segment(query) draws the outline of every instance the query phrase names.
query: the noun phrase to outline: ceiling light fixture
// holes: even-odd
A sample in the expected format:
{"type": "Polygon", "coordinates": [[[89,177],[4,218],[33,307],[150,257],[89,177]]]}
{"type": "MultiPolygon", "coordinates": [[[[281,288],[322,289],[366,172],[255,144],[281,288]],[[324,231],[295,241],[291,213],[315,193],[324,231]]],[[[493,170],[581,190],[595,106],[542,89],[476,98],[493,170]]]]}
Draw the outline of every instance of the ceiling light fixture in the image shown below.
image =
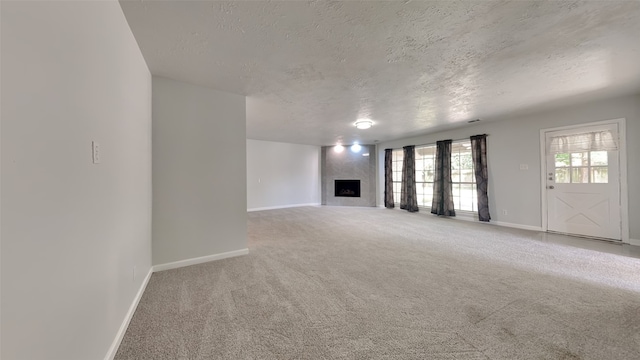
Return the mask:
{"type": "Polygon", "coordinates": [[[373,124],[373,121],[372,121],[368,119],[359,119],[353,124],[359,129],[366,129],[370,128],[373,124]]]}
{"type": "Polygon", "coordinates": [[[340,153],[344,150],[344,147],[341,145],[339,144],[335,146],[334,149],[335,152],[340,153]]]}
{"type": "Polygon", "coordinates": [[[361,147],[358,143],[354,143],[351,147],[351,151],[356,153],[361,151],[361,147]]]}

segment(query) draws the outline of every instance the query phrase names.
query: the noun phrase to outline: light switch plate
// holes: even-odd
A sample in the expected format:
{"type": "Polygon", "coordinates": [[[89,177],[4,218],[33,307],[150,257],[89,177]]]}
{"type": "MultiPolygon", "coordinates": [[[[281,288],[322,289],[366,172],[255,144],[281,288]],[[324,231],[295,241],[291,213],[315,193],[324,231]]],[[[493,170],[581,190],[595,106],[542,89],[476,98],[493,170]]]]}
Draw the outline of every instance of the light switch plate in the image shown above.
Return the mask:
{"type": "Polygon", "coordinates": [[[94,164],[98,164],[100,163],[101,153],[100,145],[96,141],[92,141],[92,152],[93,162],[94,164]]]}

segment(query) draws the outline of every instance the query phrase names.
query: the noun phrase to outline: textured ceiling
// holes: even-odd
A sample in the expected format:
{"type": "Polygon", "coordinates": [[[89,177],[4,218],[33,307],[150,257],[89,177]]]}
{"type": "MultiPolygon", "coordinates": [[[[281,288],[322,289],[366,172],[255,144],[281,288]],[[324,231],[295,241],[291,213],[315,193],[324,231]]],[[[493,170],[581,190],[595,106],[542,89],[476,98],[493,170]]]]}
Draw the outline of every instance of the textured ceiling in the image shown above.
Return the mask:
{"type": "Polygon", "coordinates": [[[319,145],[341,143],[385,141],[465,125],[472,119],[492,120],[520,112],[640,91],[640,1],[454,1],[378,1],[333,2],[319,1],[302,2],[121,1],[121,5],[152,73],[158,75],[247,96],[247,138],[319,145]],[[376,126],[367,130],[357,130],[352,123],[363,117],[371,118],[376,126]]]}

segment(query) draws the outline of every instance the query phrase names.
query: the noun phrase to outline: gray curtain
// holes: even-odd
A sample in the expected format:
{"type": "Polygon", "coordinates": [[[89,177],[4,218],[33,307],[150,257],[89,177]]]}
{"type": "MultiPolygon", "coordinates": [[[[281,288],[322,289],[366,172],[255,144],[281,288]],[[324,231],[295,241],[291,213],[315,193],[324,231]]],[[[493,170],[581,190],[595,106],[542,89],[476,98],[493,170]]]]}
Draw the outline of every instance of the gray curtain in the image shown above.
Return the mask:
{"type": "Polygon", "coordinates": [[[385,182],[384,203],[385,207],[390,209],[394,208],[393,183],[392,155],[393,149],[385,149],[385,182]]]}
{"type": "Polygon", "coordinates": [[[455,216],[455,212],[454,207],[452,191],[451,168],[451,162],[452,140],[445,140],[436,142],[436,159],[435,174],[433,192],[433,197],[431,211],[432,214],[448,216],[455,216]]]}
{"type": "Polygon", "coordinates": [[[488,184],[487,156],[486,151],[486,134],[482,135],[470,136],[471,143],[473,163],[476,182],[478,202],[478,209],[479,221],[489,222],[491,218],[489,211],[488,198],[487,194],[488,184]]]}
{"type": "Polygon", "coordinates": [[[418,212],[415,176],[415,155],[414,146],[403,146],[404,154],[401,189],[401,197],[400,208],[412,212],[418,212]]]}

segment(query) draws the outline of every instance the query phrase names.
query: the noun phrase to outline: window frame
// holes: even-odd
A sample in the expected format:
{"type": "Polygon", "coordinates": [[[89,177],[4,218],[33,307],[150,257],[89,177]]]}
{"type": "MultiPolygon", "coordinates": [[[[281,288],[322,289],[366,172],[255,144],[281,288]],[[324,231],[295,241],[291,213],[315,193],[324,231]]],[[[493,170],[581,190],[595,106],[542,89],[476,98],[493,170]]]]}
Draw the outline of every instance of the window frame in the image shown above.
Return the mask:
{"type": "Polygon", "coordinates": [[[458,197],[455,193],[453,194],[454,200],[454,208],[457,213],[458,211],[471,214],[477,214],[478,210],[477,190],[473,160],[470,139],[464,139],[462,140],[453,141],[452,146],[452,193],[455,185],[459,186],[458,197]],[[460,168],[459,181],[453,181],[454,176],[453,173],[453,157],[456,150],[459,158],[463,148],[466,155],[468,152],[468,159],[472,167],[468,168],[460,168]],[[469,198],[471,202],[471,210],[462,209],[462,199],[461,195],[463,185],[471,185],[471,195],[469,198]],[[463,171],[470,171],[470,177],[471,181],[462,181],[463,171]],[[455,203],[456,196],[458,198],[458,202],[456,205],[455,203]],[[468,146],[464,145],[468,143],[468,146]]]}
{"type": "Polygon", "coordinates": [[[554,167],[552,177],[557,184],[579,184],[583,183],[592,184],[607,184],[608,182],[609,156],[610,152],[606,150],[587,150],[589,151],[584,151],[553,154],[554,158],[554,167]],[[586,172],[586,181],[574,181],[574,170],[586,172]],[[595,175],[594,177],[594,171],[603,170],[601,169],[606,169],[605,181],[599,181],[595,175]],[[603,153],[606,159],[604,164],[600,163],[594,164],[594,155],[603,153]],[[566,164],[564,165],[558,160],[559,156],[566,157],[566,164]],[[558,170],[566,170],[566,176],[558,176],[561,172],[558,170]],[[582,160],[582,164],[575,164],[574,160],[582,160]],[[573,155],[581,154],[580,158],[573,155]],[[586,160],[584,156],[586,153],[586,160]]]}
{"type": "Polygon", "coordinates": [[[392,149],[392,183],[394,199],[394,205],[399,206],[401,198],[402,169],[403,165],[404,155],[404,151],[401,147],[400,149],[392,149]]]}
{"type": "MultiPolygon", "coordinates": [[[[452,187],[458,186],[457,195],[454,192],[454,207],[456,211],[463,215],[477,215],[477,189],[471,151],[471,144],[470,139],[460,139],[452,142],[452,187]],[[471,171],[471,181],[462,181],[462,173],[459,177],[457,182],[453,182],[454,153],[460,155],[462,148],[469,149],[464,153],[468,153],[471,161],[471,169],[459,169],[459,171],[471,171]],[[461,208],[461,196],[462,189],[461,185],[471,185],[471,210],[461,208]],[[469,144],[466,146],[462,144],[469,144]]],[[[415,165],[416,193],[419,199],[418,206],[426,210],[430,211],[431,207],[431,201],[425,202],[424,191],[418,192],[421,189],[431,189],[431,200],[433,195],[432,191],[435,174],[435,166],[436,144],[428,144],[415,146],[415,165]],[[426,176],[428,172],[432,172],[431,176],[426,176]],[[426,172],[426,174],[420,174],[419,172],[426,172]],[[432,164],[426,164],[429,160],[432,164]],[[428,148],[428,152],[423,150],[428,148]]],[[[402,172],[403,148],[398,149],[393,149],[392,162],[393,170],[394,202],[396,205],[400,204],[402,172]],[[396,172],[396,165],[399,170],[396,172]],[[396,154],[400,154],[399,158],[396,154]],[[399,162],[397,166],[395,162],[399,162]]]]}

